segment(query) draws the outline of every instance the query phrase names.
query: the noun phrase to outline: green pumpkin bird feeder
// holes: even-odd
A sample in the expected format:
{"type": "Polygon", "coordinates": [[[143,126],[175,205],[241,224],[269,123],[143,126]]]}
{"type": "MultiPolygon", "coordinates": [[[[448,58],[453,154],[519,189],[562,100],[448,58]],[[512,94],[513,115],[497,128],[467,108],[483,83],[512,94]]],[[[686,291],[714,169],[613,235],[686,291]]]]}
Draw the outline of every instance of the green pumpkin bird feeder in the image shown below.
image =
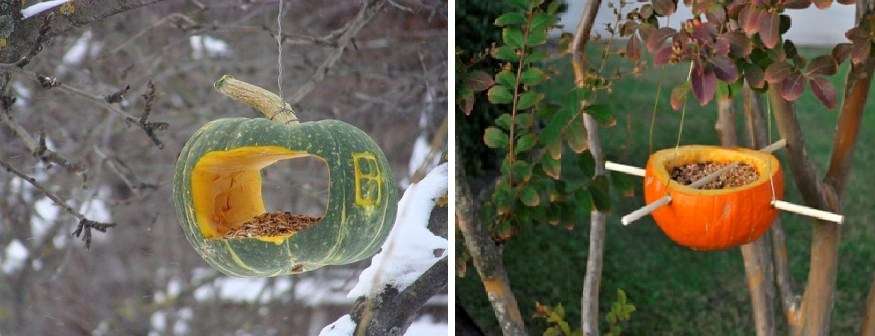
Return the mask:
{"type": "Polygon", "coordinates": [[[272,276],[305,272],[329,265],[347,264],[372,256],[380,247],[387,236],[395,219],[397,202],[396,187],[388,161],[378,145],[364,132],[352,125],[336,120],[298,122],[290,106],[274,93],[225,75],[214,84],[218,91],[263,113],[267,118],[227,118],[211,121],[195,132],[185,145],[177,161],[173,183],[173,200],[181,226],[189,242],[208,264],[225,274],[237,276],[272,276]],[[261,170],[279,161],[306,156],[322,159],[329,171],[329,198],[324,217],[320,219],[266,212],[262,196],[261,170]],[[256,234],[239,234],[241,228],[272,224],[273,229],[255,230],[256,234]]]}
{"type": "Polygon", "coordinates": [[[605,163],[605,169],[644,177],[644,192],[647,205],[623,217],[621,221],[625,226],[651,213],[659,227],[668,237],[680,245],[696,250],[719,250],[741,245],[758,239],[771,225],[777,214],[778,209],[837,223],[843,222],[843,216],[783,201],[783,174],[778,160],[770,153],[787,145],[781,140],[759,151],[740,148],[725,148],[714,146],[682,146],[655,152],[648,161],[646,169],[609,162],[605,163]],[[687,166],[699,166],[704,162],[710,163],[713,171],[698,178],[690,180],[688,184],[677,182],[673,173],[679,168],[687,166]],[[706,189],[702,188],[729,174],[741,166],[752,172],[750,179],[738,184],[706,189]]]}

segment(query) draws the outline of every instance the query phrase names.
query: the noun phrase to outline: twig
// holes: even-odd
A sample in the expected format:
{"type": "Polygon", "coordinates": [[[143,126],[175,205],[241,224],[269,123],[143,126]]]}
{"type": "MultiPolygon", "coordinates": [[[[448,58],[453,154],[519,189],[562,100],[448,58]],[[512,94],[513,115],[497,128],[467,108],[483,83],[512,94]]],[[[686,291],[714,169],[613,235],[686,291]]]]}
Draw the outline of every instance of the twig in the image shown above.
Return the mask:
{"type": "Polygon", "coordinates": [[[353,39],[364,26],[384,7],[386,0],[365,0],[361,9],[353,20],[347,23],[337,41],[337,45],[334,50],[329,53],[307,82],[300,86],[296,92],[292,95],[288,101],[292,105],[296,105],[315,88],[315,84],[323,80],[325,76],[340,58],[343,54],[346,48],[352,43],[353,39]]]}
{"type": "Polygon", "coordinates": [[[86,248],[90,248],[91,238],[91,230],[93,229],[103,233],[109,228],[117,225],[114,223],[104,223],[90,220],[80,213],[65,203],[65,201],[55,194],[51,192],[45,187],[33,178],[15,168],[8,163],[0,159],[0,166],[2,166],[8,171],[26,181],[60,207],[70,214],[79,219],[77,229],[73,232],[73,236],[82,238],[85,243],[86,248]]]}
{"type": "Polygon", "coordinates": [[[42,161],[48,163],[55,163],[71,172],[81,172],[83,168],[79,165],[71,162],[56,152],[48,149],[44,134],[40,134],[39,139],[35,139],[31,134],[12,117],[11,112],[11,105],[14,101],[14,98],[4,96],[0,98],[3,111],[0,111],[0,120],[10,128],[13,132],[25,145],[31,153],[33,155],[42,161]]]}

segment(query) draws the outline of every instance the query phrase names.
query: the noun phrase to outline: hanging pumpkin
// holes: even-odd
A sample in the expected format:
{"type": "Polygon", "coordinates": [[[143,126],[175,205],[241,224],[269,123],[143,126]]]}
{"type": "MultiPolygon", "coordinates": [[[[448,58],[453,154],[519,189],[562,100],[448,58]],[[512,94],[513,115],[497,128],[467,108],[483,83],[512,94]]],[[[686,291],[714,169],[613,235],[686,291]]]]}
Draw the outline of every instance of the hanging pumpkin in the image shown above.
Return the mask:
{"type": "Polygon", "coordinates": [[[332,120],[299,123],[292,113],[290,106],[277,96],[261,88],[225,76],[214,84],[219,91],[264,113],[268,118],[229,118],[212,121],[200,128],[186,143],[177,161],[173,185],[173,201],[184,233],[197,252],[213,267],[228,275],[243,276],[270,276],[305,272],[325,266],[346,264],[372,256],[380,247],[390,231],[396,215],[396,187],[386,156],[369,136],[354,126],[340,121],[332,120]],[[324,218],[302,230],[281,235],[229,238],[226,234],[266,212],[261,191],[261,170],[280,160],[298,158],[307,156],[320,158],[329,170],[329,197],[324,218]]]}
{"type": "Polygon", "coordinates": [[[771,154],[748,149],[693,145],[658,151],[648,159],[644,181],[645,200],[649,204],[667,195],[671,195],[671,202],[655,210],[652,214],[657,224],[668,237],[679,244],[697,250],[717,250],[741,245],[758,239],[771,225],[778,211],[771,204],[771,200],[783,198],[783,177],[779,161],[771,154]],[[758,172],[756,180],[741,186],[722,189],[695,189],[672,180],[669,172],[672,168],[687,164],[703,162],[727,163],[738,162],[746,164],[758,172]]]}

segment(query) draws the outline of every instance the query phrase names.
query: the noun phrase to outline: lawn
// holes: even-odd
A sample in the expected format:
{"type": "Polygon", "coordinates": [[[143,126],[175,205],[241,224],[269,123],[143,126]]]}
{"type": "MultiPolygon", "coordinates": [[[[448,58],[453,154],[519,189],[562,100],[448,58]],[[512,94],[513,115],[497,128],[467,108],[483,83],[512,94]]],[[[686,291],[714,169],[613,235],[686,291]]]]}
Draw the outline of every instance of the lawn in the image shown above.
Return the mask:
{"type": "MultiPolygon", "coordinates": [[[[637,308],[626,328],[626,335],[749,335],[754,333],[740,249],[716,252],[694,252],[676,245],[662,234],[649,217],[625,228],[619,224],[619,217],[643,204],[639,185],[635,197],[614,196],[616,205],[608,219],[601,302],[602,322],[618,288],[623,289],[637,308]]],[[[588,248],[588,223],[582,223],[573,231],[547,225],[530,225],[504,245],[504,259],[512,286],[531,334],[541,334],[545,327],[542,321],[533,318],[535,302],[565,305],[571,325],[579,325],[580,295],[588,248]]],[[[844,205],[847,218],[843,226],[836,300],[832,318],[832,335],[850,335],[858,332],[865,297],[875,264],[875,199],[870,195],[874,192],[875,169],[867,169],[868,162],[875,162],[875,148],[869,145],[875,142],[875,102],[869,101],[864,118],[844,205]]],[[[659,70],[649,69],[640,77],[627,76],[615,83],[613,93],[599,100],[611,106],[617,118],[617,126],[602,131],[608,160],[643,166],[648,156],[648,135],[651,111],[660,81],[662,86],[653,138],[653,149],[674,147],[682,114],[671,110],[667,103],[671,88],[684,80],[688,69],[681,65],[659,70]]],[[[797,103],[797,113],[806,137],[808,151],[822,173],[826,169],[838,109],[826,110],[809,91],[797,103]]],[[[783,213],[779,216],[787,233],[795,289],[800,292],[807,275],[812,221],[799,216],[783,213]]],[[[457,278],[457,296],[466,309],[489,335],[499,334],[496,322],[476,273],[471,269],[464,278],[457,278]]],[[[713,126],[716,119],[716,108],[713,103],[702,108],[692,98],[686,112],[681,144],[719,144],[713,126]]],[[[570,68],[559,62],[557,77],[551,82],[557,92],[570,87],[570,68]]],[[[787,200],[801,202],[785,164],[787,200]]],[[[840,96],[848,68],[846,63],[833,79],[840,96]]],[[[776,311],[780,334],[786,333],[782,315],[776,311]]],[[[740,139],[746,138],[740,112],[738,127],[740,139]]],[[[806,56],[823,54],[825,50],[803,49],[806,56]]],[[[786,163],[786,153],[779,153],[779,157],[786,163]]],[[[777,130],[773,128],[772,137],[778,139],[777,130]]]]}

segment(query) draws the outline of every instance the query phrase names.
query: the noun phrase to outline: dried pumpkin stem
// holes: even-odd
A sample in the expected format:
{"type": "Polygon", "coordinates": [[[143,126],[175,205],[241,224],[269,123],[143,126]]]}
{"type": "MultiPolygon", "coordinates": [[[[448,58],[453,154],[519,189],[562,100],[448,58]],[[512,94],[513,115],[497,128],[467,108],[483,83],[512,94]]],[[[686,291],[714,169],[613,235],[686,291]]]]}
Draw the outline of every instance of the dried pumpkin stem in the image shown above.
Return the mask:
{"type": "Polygon", "coordinates": [[[228,75],[224,75],[213,84],[216,90],[234,100],[245,104],[255,109],[265,115],[268,119],[286,124],[296,124],[299,122],[291,106],[280,97],[272,92],[258,86],[242,81],[236,79],[232,76],[228,75]]]}

